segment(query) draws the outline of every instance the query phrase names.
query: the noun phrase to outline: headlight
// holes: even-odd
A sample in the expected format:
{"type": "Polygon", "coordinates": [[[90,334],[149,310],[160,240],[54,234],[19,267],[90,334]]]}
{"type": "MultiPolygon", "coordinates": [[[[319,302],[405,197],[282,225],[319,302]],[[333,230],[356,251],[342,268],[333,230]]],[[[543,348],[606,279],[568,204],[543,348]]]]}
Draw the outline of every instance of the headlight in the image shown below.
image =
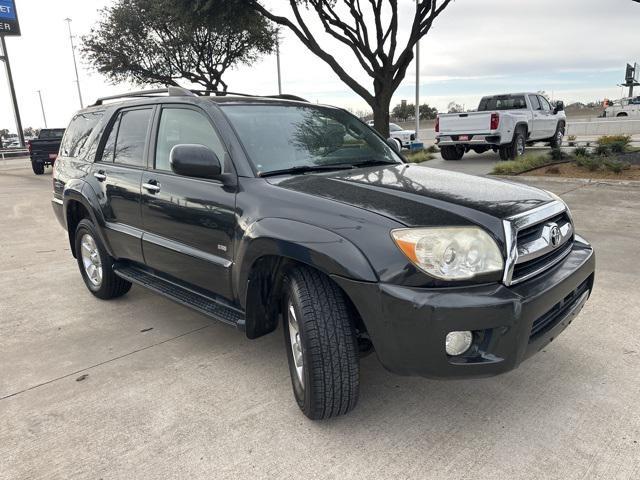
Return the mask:
{"type": "Polygon", "coordinates": [[[479,275],[502,271],[504,267],[503,257],[496,243],[488,233],[479,227],[452,227],[442,228],[429,228],[398,229],[391,232],[392,237],[399,248],[416,266],[431,276],[445,280],[461,280],[470,279],[479,275]]]}

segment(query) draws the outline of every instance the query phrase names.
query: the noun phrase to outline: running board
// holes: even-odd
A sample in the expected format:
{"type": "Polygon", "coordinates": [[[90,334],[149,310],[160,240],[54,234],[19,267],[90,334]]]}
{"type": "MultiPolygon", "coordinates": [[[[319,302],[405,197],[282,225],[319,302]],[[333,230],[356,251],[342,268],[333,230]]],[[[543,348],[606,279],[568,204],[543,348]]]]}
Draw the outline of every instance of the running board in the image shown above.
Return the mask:
{"type": "Polygon", "coordinates": [[[237,328],[244,330],[246,322],[244,313],[221,300],[201,294],[170,281],[152,274],[144,269],[132,265],[116,263],[114,267],[114,273],[123,279],[151,290],[177,303],[198,311],[206,316],[237,328]]]}

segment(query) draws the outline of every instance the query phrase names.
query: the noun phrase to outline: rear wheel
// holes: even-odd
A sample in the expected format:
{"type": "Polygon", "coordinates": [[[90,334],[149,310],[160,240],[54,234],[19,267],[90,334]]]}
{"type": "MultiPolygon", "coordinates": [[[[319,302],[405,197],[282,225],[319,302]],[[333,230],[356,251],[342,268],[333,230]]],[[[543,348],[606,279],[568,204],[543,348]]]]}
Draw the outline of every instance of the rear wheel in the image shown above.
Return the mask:
{"type": "Polygon", "coordinates": [[[84,282],[93,295],[101,299],[110,299],[122,296],[130,290],[131,284],[116,275],[113,270],[114,259],[109,256],[101,242],[94,225],[89,219],[83,219],[78,224],[75,235],[75,248],[77,260],[84,282]]]}
{"type": "Polygon", "coordinates": [[[627,117],[628,115],[627,113],[621,112],[623,113],[618,113],[616,117],[627,117]]]}
{"type": "Polygon", "coordinates": [[[36,161],[32,162],[32,169],[35,175],[40,175],[44,174],[45,167],[43,162],[34,162],[36,161]]]}
{"type": "Polygon", "coordinates": [[[449,161],[455,161],[459,160],[463,158],[465,152],[463,147],[455,146],[441,146],[441,155],[444,160],[449,161]]]}
{"type": "Polygon", "coordinates": [[[356,334],[353,319],[343,292],[326,276],[309,268],[301,267],[293,270],[287,275],[285,293],[282,305],[283,327],[289,367],[294,395],[299,407],[308,418],[315,420],[324,419],[345,414],[354,408],[358,400],[359,384],[359,361],[356,334]]]}
{"type": "Polygon", "coordinates": [[[511,143],[500,147],[500,152],[499,150],[501,160],[513,160],[518,158],[524,154],[526,150],[526,132],[521,128],[517,128],[515,132],[511,143]]]}

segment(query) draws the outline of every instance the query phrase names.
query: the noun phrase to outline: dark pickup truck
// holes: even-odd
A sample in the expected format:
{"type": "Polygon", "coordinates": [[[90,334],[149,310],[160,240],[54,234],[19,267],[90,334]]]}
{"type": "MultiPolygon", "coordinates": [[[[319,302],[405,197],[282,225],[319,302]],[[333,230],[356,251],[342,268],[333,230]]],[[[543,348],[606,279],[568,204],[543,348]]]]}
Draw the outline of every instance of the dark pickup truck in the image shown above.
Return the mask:
{"type": "Polygon", "coordinates": [[[305,415],[316,420],[346,413],[356,405],[359,391],[359,357],[372,350],[387,369],[398,374],[442,378],[484,377],[510,371],[551,342],[575,319],[589,297],[594,284],[595,256],[590,244],[575,232],[571,212],[563,201],[552,193],[518,184],[406,164],[396,147],[348,112],[338,108],[315,105],[288,96],[268,97],[231,95],[203,96],[174,87],[102,100],[77,114],[67,130],[61,155],[54,167],[53,205],[87,288],[100,300],[124,296],[134,283],[241,330],[252,340],[282,327],[295,399],[305,415]]]}
{"type": "Polygon", "coordinates": [[[65,129],[61,128],[57,129],[42,129],[39,134],[37,139],[30,140],[27,145],[29,150],[33,172],[37,175],[42,175],[46,166],[53,165],[58,155],[65,129]]]}

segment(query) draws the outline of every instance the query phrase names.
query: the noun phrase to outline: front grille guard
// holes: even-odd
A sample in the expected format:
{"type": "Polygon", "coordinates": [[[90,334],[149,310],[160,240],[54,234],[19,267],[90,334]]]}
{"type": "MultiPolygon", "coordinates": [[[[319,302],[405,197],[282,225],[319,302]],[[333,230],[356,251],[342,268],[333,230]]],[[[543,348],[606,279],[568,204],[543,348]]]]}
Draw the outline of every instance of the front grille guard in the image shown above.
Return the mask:
{"type": "Polygon", "coordinates": [[[503,279],[503,283],[508,286],[517,284],[535,276],[550,268],[561,261],[570,253],[571,249],[567,249],[566,253],[552,262],[529,274],[521,278],[513,279],[514,269],[518,260],[518,246],[517,244],[518,232],[523,229],[543,222],[560,214],[566,212],[572,225],[573,221],[570,213],[565,204],[560,201],[554,201],[523,213],[508,218],[502,221],[505,234],[506,259],[503,279]]]}

